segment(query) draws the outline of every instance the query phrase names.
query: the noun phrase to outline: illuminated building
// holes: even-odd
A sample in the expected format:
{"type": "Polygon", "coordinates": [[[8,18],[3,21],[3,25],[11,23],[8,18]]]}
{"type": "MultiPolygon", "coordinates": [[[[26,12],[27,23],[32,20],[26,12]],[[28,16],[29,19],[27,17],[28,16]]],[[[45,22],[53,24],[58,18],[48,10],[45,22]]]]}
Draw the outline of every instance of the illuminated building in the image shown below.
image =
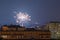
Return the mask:
{"type": "Polygon", "coordinates": [[[49,29],[51,32],[51,38],[54,39],[60,39],[60,22],[56,21],[52,21],[50,22],[45,26],[49,27],[49,29]]]}
{"type": "Polygon", "coordinates": [[[2,27],[0,33],[0,37],[3,39],[46,39],[50,40],[51,36],[51,34],[49,30],[36,30],[33,28],[28,28],[22,27],[18,25],[11,25],[9,26],[5,25],[3,26],[2,27]]]}

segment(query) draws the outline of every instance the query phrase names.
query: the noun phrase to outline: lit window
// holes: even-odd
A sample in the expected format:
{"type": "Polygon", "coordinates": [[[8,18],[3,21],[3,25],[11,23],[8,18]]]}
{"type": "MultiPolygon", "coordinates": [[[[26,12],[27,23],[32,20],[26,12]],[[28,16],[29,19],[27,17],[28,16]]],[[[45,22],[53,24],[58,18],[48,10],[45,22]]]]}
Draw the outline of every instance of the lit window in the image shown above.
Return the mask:
{"type": "Polygon", "coordinates": [[[7,38],[7,35],[2,35],[1,37],[3,38],[7,38]]]}
{"type": "Polygon", "coordinates": [[[58,25],[59,27],[60,25],[60,24],[58,25]]]}

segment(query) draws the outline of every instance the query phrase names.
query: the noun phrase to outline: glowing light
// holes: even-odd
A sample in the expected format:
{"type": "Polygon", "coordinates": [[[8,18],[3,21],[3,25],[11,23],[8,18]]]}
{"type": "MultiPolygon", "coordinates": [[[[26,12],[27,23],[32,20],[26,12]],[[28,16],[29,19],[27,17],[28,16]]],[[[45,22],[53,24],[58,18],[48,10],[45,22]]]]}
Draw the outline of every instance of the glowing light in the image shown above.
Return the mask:
{"type": "Polygon", "coordinates": [[[27,22],[27,21],[31,21],[30,17],[32,16],[30,16],[26,13],[18,12],[20,13],[15,14],[17,15],[13,17],[16,18],[16,22],[20,24],[22,24],[23,27],[23,24],[27,22]]]}

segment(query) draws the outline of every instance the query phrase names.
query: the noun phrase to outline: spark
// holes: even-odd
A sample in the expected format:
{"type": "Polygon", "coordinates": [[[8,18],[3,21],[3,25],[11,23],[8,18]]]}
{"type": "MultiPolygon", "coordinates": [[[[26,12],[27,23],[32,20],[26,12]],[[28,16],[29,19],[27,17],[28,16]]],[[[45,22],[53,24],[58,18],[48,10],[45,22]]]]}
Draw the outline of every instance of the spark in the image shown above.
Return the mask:
{"type": "Polygon", "coordinates": [[[13,17],[16,18],[16,22],[23,25],[25,23],[28,21],[31,21],[30,17],[32,16],[30,16],[26,13],[18,12],[20,13],[18,13],[13,17]]]}

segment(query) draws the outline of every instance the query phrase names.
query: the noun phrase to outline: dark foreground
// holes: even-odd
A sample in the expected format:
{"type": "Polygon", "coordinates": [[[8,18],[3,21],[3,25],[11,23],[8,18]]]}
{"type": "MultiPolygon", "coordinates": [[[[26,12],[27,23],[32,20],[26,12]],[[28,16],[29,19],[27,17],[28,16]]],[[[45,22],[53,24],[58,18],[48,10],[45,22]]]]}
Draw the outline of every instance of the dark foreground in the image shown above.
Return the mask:
{"type": "Polygon", "coordinates": [[[60,40],[60,39],[0,39],[1,40],[60,40]]]}

